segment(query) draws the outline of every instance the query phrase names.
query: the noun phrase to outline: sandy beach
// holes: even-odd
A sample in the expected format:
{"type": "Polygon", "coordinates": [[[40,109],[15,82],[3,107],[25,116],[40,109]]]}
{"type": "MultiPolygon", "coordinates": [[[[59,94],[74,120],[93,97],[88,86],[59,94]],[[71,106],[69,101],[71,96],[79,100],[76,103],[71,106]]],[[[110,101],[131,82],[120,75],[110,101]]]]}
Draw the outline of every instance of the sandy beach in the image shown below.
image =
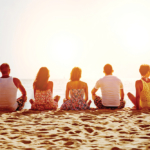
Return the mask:
{"type": "Polygon", "coordinates": [[[33,150],[48,150],[55,149],[53,150],[66,149],[77,149],[96,150],[100,149],[117,150],[121,149],[124,150],[129,149],[133,150],[150,149],[150,110],[130,110],[129,108],[125,108],[121,110],[98,110],[74,111],[34,111],[25,109],[21,111],[15,112],[0,112],[0,149],[10,149],[33,150]]]}

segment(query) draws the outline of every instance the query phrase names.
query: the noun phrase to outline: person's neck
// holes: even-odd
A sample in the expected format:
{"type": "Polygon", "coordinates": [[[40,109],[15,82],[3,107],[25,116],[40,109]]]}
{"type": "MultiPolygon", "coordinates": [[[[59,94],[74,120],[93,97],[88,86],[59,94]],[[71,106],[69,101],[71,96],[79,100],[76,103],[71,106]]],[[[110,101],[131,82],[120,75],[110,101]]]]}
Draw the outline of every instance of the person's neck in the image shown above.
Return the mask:
{"type": "Polygon", "coordinates": [[[111,75],[113,74],[105,74],[105,76],[111,75]]]}
{"type": "Polygon", "coordinates": [[[2,75],[1,79],[2,78],[9,78],[11,76],[7,75],[2,75]]]}
{"type": "Polygon", "coordinates": [[[145,81],[149,81],[149,78],[145,76],[142,76],[142,79],[145,81]]]}

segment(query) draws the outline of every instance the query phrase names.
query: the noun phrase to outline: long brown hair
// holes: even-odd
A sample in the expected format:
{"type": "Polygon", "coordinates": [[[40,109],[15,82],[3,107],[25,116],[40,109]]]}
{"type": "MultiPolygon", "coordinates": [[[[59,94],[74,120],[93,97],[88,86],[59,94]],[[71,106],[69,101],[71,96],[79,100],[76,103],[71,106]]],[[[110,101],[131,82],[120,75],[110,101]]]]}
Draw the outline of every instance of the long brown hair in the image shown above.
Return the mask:
{"type": "Polygon", "coordinates": [[[34,82],[33,84],[36,89],[43,91],[47,90],[47,83],[50,76],[49,71],[47,67],[41,67],[38,72],[34,82]]]}

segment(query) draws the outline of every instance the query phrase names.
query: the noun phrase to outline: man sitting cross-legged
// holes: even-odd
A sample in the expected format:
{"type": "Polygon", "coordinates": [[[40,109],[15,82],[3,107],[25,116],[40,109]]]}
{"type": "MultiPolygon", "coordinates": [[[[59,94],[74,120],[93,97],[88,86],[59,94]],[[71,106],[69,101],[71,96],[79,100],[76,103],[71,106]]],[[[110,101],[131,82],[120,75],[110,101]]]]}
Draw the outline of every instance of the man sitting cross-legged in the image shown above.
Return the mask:
{"type": "Polygon", "coordinates": [[[106,64],[104,67],[104,70],[105,76],[97,81],[95,86],[92,91],[92,99],[93,99],[95,104],[99,109],[110,108],[114,109],[117,108],[123,108],[125,105],[124,96],[123,85],[120,79],[119,79],[115,76],[112,75],[113,71],[112,66],[110,64],[106,64]],[[96,93],[99,88],[101,89],[102,94],[102,98],[96,95],[96,93]]]}
{"type": "Polygon", "coordinates": [[[7,63],[3,63],[0,67],[0,72],[1,70],[2,75],[0,79],[0,110],[9,111],[21,110],[24,106],[25,103],[27,99],[26,95],[26,91],[22,84],[21,85],[21,81],[17,78],[14,78],[8,75],[10,75],[10,68],[8,64],[7,63]],[[19,89],[21,91],[22,95],[21,97],[17,99],[17,89],[19,89]]]}

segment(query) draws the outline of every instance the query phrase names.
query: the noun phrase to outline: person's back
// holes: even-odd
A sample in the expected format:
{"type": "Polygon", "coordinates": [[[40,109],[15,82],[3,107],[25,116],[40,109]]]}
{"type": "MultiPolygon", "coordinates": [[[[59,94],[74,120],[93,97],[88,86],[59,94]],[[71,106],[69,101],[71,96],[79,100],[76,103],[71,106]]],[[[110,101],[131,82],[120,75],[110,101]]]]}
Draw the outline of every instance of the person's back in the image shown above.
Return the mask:
{"type": "Polygon", "coordinates": [[[62,105],[60,109],[67,110],[81,110],[90,109],[90,107],[89,107],[91,103],[91,101],[88,101],[88,88],[87,83],[86,83],[82,81],[80,81],[81,75],[81,69],[77,67],[74,67],[72,70],[70,76],[71,74],[70,79],[71,81],[67,83],[66,90],[66,99],[64,99],[64,103],[62,105]]]}
{"type": "Polygon", "coordinates": [[[0,79],[0,110],[7,110],[11,111],[20,110],[24,107],[24,104],[26,100],[26,92],[19,79],[11,77],[10,75],[9,77],[10,72],[10,68],[8,64],[5,63],[1,65],[0,68],[2,75],[2,77],[0,79]],[[17,99],[17,90],[19,89],[21,91],[22,95],[21,97],[17,99]]]}
{"type": "Polygon", "coordinates": [[[143,88],[140,95],[140,104],[138,105],[142,108],[143,108],[147,107],[150,108],[150,81],[148,82],[147,82],[142,79],[141,79],[143,86],[143,88]]]}
{"type": "Polygon", "coordinates": [[[116,77],[112,75],[108,75],[106,76],[105,76],[99,80],[97,82],[95,87],[97,90],[100,86],[100,88],[102,92],[102,104],[105,106],[119,106],[120,102],[120,87],[121,83],[120,79],[119,79],[116,77]]]}
{"type": "Polygon", "coordinates": [[[0,109],[16,110],[17,106],[17,101],[16,103],[17,95],[17,88],[14,83],[13,80],[13,78],[11,77],[7,78],[0,78],[0,109]]]}
{"type": "Polygon", "coordinates": [[[100,109],[105,108],[113,107],[118,108],[123,108],[125,104],[124,97],[123,85],[121,81],[121,80],[116,77],[112,75],[113,71],[112,66],[110,64],[106,64],[104,67],[104,70],[105,76],[97,81],[95,86],[92,91],[92,97],[96,106],[100,109]],[[101,89],[102,93],[102,98],[96,95],[96,93],[99,88],[101,89]]]}
{"type": "Polygon", "coordinates": [[[87,84],[85,82],[79,81],[70,81],[69,83],[68,81],[68,86],[70,93],[71,99],[80,99],[84,100],[84,95],[87,89],[85,88],[87,88],[87,84]]]}
{"type": "Polygon", "coordinates": [[[136,81],[135,84],[136,91],[136,95],[135,96],[131,93],[130,92],[127,94],[129,99],[130,99],[134,106],[133,108],[136,109],[150,108],[150,79],[148,78],[150,75],[150,66],[148,65],[141,65],[139,69],[139,71],[141,75],[141,79],[136,81]]]}
{"type": "Polygon", "coordinates": [[[46,110],[57,109],[58,105],[58,102],[60,98],[60,96],[57,96],[53,98],[52,96],[53,92],[53,83],[52,81],[48,81],[49,77],[50,77],[49,70],[45,67],[41,67],[37,74],[36,78],[33,84],[34,94],[35,100],[31,99],[30,100],[31,105],[31,109],[36,110],[46,110]]]}

